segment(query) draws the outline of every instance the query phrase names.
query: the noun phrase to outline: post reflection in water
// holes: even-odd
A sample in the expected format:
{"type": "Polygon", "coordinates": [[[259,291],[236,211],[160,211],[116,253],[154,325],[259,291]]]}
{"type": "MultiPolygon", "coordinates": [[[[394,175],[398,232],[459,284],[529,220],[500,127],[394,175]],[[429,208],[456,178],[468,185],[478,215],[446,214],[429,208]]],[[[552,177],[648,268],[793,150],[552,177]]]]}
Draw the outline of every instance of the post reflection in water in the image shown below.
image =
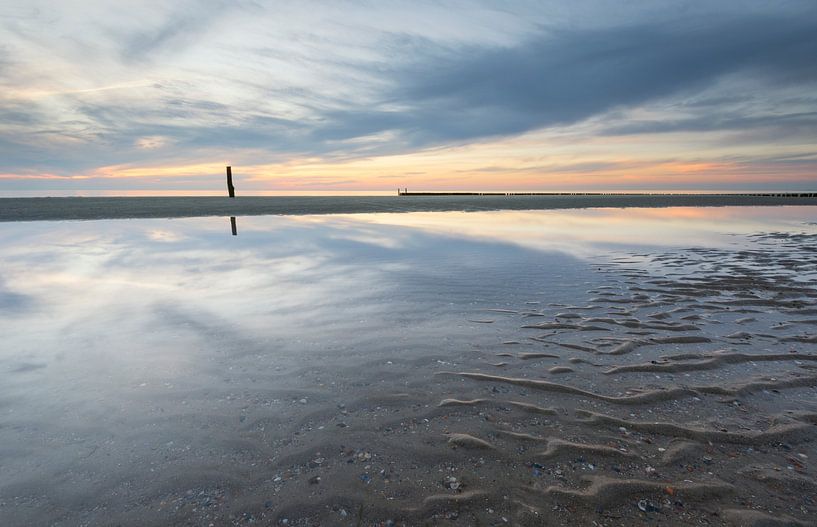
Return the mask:
{"type": "Polygon", "coordinates": [[[231,229],[232,234],[233,236],[237,236],[237,230],[236,217],[232,216],[234,217],[230,217],[231,229]]]}

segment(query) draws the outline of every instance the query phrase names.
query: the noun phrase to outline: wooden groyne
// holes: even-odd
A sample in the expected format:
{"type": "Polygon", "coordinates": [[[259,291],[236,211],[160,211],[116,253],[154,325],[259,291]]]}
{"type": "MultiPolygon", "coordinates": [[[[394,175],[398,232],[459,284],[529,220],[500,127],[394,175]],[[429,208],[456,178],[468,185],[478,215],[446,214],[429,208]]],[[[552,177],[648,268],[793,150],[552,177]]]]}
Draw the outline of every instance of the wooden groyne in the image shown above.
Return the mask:
{"type": "MultiPolygon", "coordinates": [[[[700,194],[663,192],[649,193],[619,192],[484,192],[436,191],[414,191],[410,192],[406,189],[398,189],[398,196],[695,196],[700,194]]],[[[817,192],[787,192],[783,193],[763,192],[751,193],[747,192],[737,193],[721,193],[713,192],[699,195],[713,196],[756,197],[795,198],[817,198],[817,192]]]]}

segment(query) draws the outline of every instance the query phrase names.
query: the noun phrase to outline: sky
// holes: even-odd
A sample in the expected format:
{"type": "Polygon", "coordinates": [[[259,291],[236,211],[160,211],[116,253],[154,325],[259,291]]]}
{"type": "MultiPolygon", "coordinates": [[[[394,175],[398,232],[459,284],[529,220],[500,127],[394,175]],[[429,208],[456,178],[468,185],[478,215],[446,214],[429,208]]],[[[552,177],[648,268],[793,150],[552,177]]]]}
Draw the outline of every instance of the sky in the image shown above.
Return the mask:
{"type": "Polygon", "coordinates": [[[232,165],[238,190],[333,191],[414,189],[433,190],[817,190],[817,2],[807,1],[499,1],[318,1],[181,0],[170,2],[4,0],[0,5],[0,191],[109,190],[116,192],[222,190],[225,165],[232,165]]]}

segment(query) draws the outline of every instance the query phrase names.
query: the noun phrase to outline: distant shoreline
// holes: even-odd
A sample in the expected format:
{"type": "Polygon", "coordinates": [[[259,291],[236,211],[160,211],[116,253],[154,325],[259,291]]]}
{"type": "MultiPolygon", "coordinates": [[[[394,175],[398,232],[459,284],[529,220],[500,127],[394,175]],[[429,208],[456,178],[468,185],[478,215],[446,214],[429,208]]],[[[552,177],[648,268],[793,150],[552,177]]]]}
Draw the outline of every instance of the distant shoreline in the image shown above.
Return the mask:
{"type": "Polygon", "coordinates": [[[398,190],[398,196],[674,196],[678,195],[683,196],[701,195],[716,196],[771,197],[778,197],[791,198],[795,197],[808,198],[817,198],[817,192],[763,192],[707,193],[661,192],[657,193],[643,192],[535,192],[513,191],[504,192],[498,191],[404,191],[398,190]]]}
{"type": "Polygon", "coordinates": [[[817,192],[793,192],[789,193],[702,194],[631,194],[553,193],[545,194],[411,193],[399,196],[241,196],[234,199],[226,197],[104,197],[0,198],[0,221],[40,221],[221,216],[286,215],[428,212],[456,211],[531,210],[586,208],[764,206],[817,205],[817,192]]]}

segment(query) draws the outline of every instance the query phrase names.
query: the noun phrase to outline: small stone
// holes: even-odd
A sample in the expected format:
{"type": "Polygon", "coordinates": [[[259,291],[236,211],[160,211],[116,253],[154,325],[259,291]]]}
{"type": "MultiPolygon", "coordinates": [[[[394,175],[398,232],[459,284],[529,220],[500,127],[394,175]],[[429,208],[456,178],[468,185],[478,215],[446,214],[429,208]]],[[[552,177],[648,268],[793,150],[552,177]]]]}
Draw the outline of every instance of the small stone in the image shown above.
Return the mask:
{"type": "Polygon", "coordinates": [[[637,505],[638,509],[644,512],[654,512],[658,510],[658,508],[655,504],[648,500],[643,499],[638,501],[637,505]]]}
{"type": "Polygon", "coordinates": [[[462,486],[461,482],[458,481],[456,477],[452,476],[448,476],[450,477],[445,478],[444,483],[443,481],[444,486],[452,490],[459,490],[462,486]]]}

